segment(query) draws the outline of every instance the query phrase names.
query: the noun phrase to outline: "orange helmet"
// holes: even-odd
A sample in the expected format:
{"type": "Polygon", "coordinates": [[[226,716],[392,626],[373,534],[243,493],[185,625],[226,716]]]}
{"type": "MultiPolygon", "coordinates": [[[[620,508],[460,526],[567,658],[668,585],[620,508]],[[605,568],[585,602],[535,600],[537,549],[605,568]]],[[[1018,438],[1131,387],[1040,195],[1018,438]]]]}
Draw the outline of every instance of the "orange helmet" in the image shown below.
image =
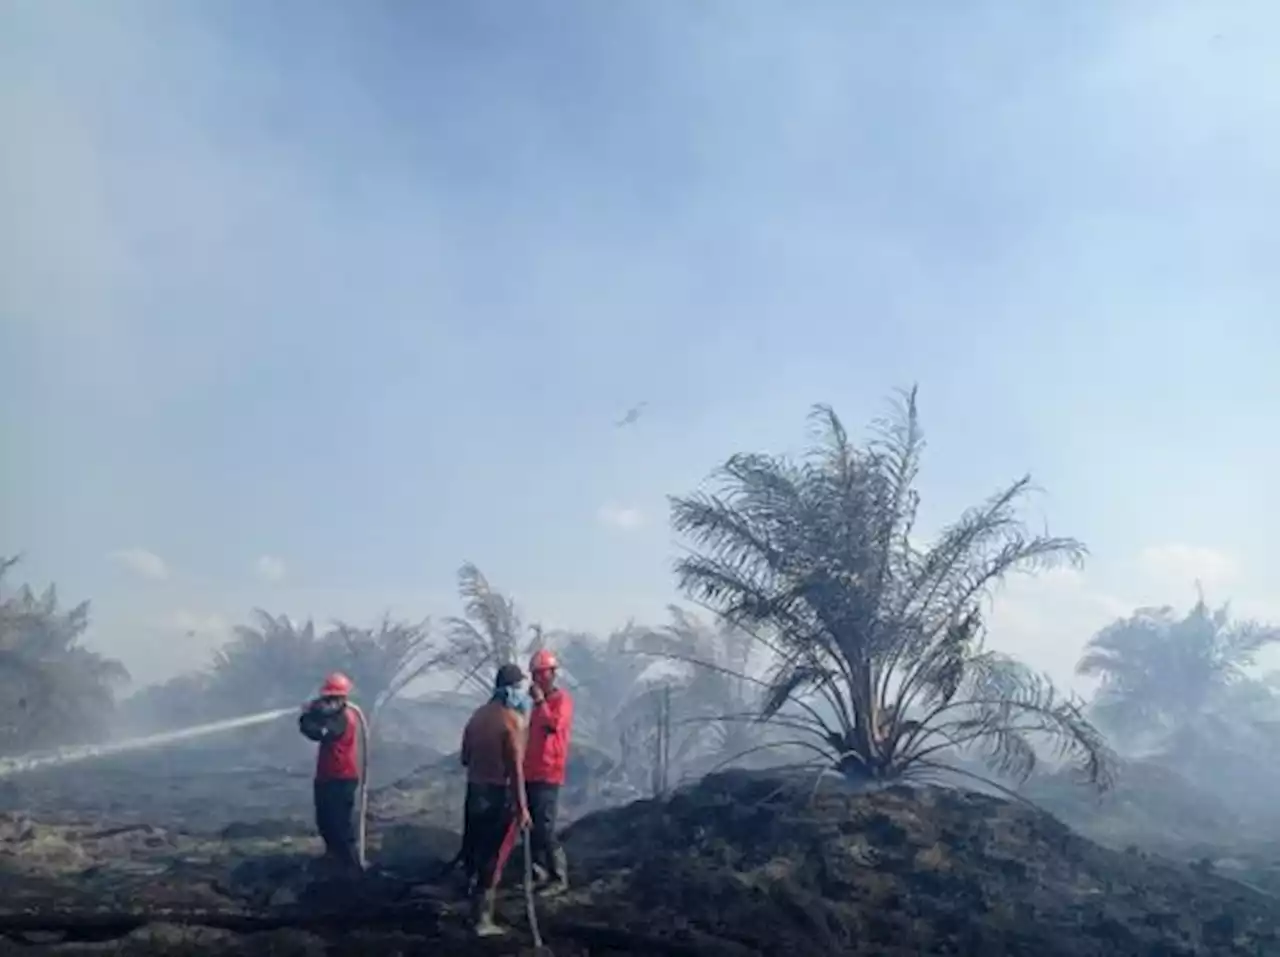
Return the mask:
{"type": "Polygon", "coordinates": [[[339,672],[334,672],[327,677],[320,689],[320,697],[347,697],[352,689],[352,681],[345,675],[339,672]]]}
{"type": "Polygon", "coordinates": [[[529,667],[530,673],[535,673],[541,671],[549,671],[558,669],[558,662],[553,652],[548,649],[540,649],[531,656],[529,667]]]}

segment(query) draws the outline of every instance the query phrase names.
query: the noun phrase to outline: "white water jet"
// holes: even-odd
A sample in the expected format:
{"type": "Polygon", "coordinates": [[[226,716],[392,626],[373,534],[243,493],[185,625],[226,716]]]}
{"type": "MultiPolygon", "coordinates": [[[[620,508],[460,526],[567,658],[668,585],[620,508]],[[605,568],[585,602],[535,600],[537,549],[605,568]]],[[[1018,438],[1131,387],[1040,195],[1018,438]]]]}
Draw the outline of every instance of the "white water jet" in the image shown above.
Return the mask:
{"type": "Polygon", "coordinates": [[[297,708],[282,708],[250,715],[227,719],[163,733],[138,737],[114,743],[68,747],[49,752],[0,759],[0,778],[41,768],[54,767],[105,756],[157,747],[190,739],[266,723],[297,712],[297,708]]]}

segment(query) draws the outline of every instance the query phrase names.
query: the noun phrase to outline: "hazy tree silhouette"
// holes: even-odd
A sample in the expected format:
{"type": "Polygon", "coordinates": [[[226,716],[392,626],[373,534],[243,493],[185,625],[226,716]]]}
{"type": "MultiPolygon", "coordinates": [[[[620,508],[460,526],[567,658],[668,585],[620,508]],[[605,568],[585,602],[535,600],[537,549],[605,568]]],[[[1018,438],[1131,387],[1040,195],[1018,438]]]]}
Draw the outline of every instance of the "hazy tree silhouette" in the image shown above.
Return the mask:
{"type": "Polygon", "coordinates": [[[554,648],[561,666],[560,681],[572,691],[575,701],[575,738],[619,759],[632,757],[622,753],[624,736],[651,718],[645,695],[657,687],[657,683],[645,679],[645,669],[652,662],[636,656],[644,651],[655,652],[661,647],[659,637],[654,630],[630,622],[602,640],[588,633],[560,633],[550,636],[549,644],[554,648]]]}
{"type": "Polygon", "coordinates": [[[340,667],[318,636],[311,619],[298,626],[286,615],[274,616],[261,609],[255,609],[256,626],[246,625],[236,626],[234,638],[215,651],[209,673],[209,692],[212,707],[220,714],[241,713],[285,707],[299,703],[316,690],[325,673],[340,667]]]}
{"type": "Polygon", "coordinates": [[[354,681],[357,695],[366,703],[370,718],[414,681],[443,665],[448,657],[434,647],[429,621],[416,622],[394,621],[385,614],[376,628],[361,628],[339,621],[325,637],[325,643],[331,648],[336,667],[340,666],[354,681]]]}
{"type": "Polygon", "coordinates": [[[766,683],[761,715],[793,733],[785,741],[815,754],[814,762],[855,778],[880,779],[963,771],[943,760],[950,749],[975,748],[995,773],[1025,777],[1036,767],[1035,739],[1051,743],[1100,787],[1110,784],[1113,757],[1077,701],[1060,696],[1049,682],[1013,659],[983,648],[983,601],[1007,574],[1082,560],[1086,549],[1074,539],[1032,534],[1018,518],[1017,507],[1031,486],[1023,477],[965,514],[926,548],[911,538],[919,501],[915,485],[923,445],[914,390],[904,393],[888,418],[876,422],[869,443],[857,448],[832,409],[819,405],[812,414],[818,442],[801,462],[759,454],[734,455],[717,473],[717,491],[672,499],[673,523],[693,544],[693,554],[677,564],[679,583],[688,593],[772,645],[779,661],[766,683]],[[803,716],[783,714],[788,703],[803,716]]]}
{"type": "Polygon", "coordinates": [[[118,662],[83,647],[80,642],[89,623],[89,602],[83,602],[68,610],[60,609],[56,589],[52,584],[38,596],[27,584],[11,591],[6,587],[5,576],[19,562],[17,558],[0,559],[0,700],[5,705],[0,723],[0,748],[11,750],[80,742],[100,736],[113,709],[115,687],[129,679],[126,669],[118,662]]]}
{"type": "Polygon", "coordinates": [[[120,726],[129,733],[141,734],[197,725],[212,718],[218,711],[212,707],[213,699],[210,693],[211,677],[205,670],[175,676],[167,680],[140,688],[121,702],[117,709],[120,726]]]}
{"type": "Polygon", "coordinates": [[[670,623],[653,634],[651,643],[661,656],[690,665],[674,683],[673,718],[677,743],[672,756],[676,766],[703,758],[719,761],[734,758],[761,743],[763,730],[759,720],[762,698],[759,680],[749,674],[754,660],[759,661],[766,650],[754,637],[723,618],[710,624],[674,604],[668,608],[670,623]]]}
{"type": "Polygon", "coordinates": [[[1091,639],[1076,669],[1079,674],[1103,679],[1093,702],[1094,713],[1103,725],[1129,737],[1150,733],[1174,736],[1190,726],[1201,726],[1205,719],[1240,706],[1262,704],[1266,686],[1248,680],[1247,669],[1254,664],[1258,650],[1280,640],[1280,627],[1253,621],[1231,621],[1228,604],[1212,610],[1201,594],[1186,616],[1179,617],[1171,607],[1143,608],[1103,629],[1091,639]]]}

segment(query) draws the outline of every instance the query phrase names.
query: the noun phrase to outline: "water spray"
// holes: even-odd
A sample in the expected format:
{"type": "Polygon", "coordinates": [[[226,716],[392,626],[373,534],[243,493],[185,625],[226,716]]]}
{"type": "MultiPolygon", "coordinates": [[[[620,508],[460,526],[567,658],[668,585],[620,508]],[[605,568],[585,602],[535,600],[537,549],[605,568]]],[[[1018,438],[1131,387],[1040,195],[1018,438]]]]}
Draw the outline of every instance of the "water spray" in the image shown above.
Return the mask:
{"type": "Polygon", "coordinates": [[[149,749],[208,735],[225,732],[267,723],[293,713],[295,709],[285,708],[198,725],[168,732],[138,737],[114,743],[76,746],[58,749],[54,751],[0,759],[0,778],[44,768],[56,767],[111,755],[149,749]]]}
{"type": "MultiPolygon", "coordinates": [[[[209,735],[265,724],[296,712],[294,708],[284,708],[212,722],[162,733],[138,737],[114,743],[74,746],[51,751],[0,759],[0,778],[45,768],[57,767],[102,757],[159,747],[209,735]]],[[[369,722],[362,710],[349,701],[346,706],[357,718],[361,762],[357,839],[359,860],[362,870],[367,864],[368,768],[369,722]]]]}

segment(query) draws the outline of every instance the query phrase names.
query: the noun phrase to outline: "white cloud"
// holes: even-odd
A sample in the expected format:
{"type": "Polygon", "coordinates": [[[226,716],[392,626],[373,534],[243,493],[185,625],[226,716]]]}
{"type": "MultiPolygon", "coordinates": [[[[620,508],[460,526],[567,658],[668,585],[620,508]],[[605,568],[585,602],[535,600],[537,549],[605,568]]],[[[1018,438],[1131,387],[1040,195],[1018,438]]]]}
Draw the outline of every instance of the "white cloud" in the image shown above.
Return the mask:
{"type": "Polygon", "coordinates": [[[262,555],[256,561],[254,567],[255,573],[260,580],[269,583],[277,583],[283,580],[287,571],[284,561],[277,557],[268,555],[262,555]]]}
{"type": "Polygon", "coordinates": [[[627,531],[636,529],[644,523],[644,515],[639,509],[632,507],[619,506],[612,504],[607,504],[600,507],[597,513],[598,520],[605,525],[618,529],[627,531]]]}
{"type": "Polygon", "coordinates": [[[1055,680],[1066,686],[1080,686],[1073,672],[1087,642],[1097,631],[1117,618],[1131,613],[1134,606],[1098,588],[1085,571],[1063,568],[1032,576],[1012,578],[998,593],[988,621],[991,646],[1015,655],[1037,670],[1047,671],[1055,680]]]}
{"type": "Polygon", "coordinates": [[[1140,557],[1141,567],[1147,575],[1159,579],[1160,583],[1176,589],[1189,590],[1196,581],[1200,581],[1207,590],[1235,581],[1239,573],[1239,565],[1233,556],[1221,549],[1180,543],[1162,544],[1143,548],[1140,557]]]}
{"type": "Polygon", "coordinates": [[[108,555],[109,559],[143,578],[158,581],[168,579],[170,572],[167,563],[159,556],[149,550],[138,547],[114,551],[108,555]]]}

